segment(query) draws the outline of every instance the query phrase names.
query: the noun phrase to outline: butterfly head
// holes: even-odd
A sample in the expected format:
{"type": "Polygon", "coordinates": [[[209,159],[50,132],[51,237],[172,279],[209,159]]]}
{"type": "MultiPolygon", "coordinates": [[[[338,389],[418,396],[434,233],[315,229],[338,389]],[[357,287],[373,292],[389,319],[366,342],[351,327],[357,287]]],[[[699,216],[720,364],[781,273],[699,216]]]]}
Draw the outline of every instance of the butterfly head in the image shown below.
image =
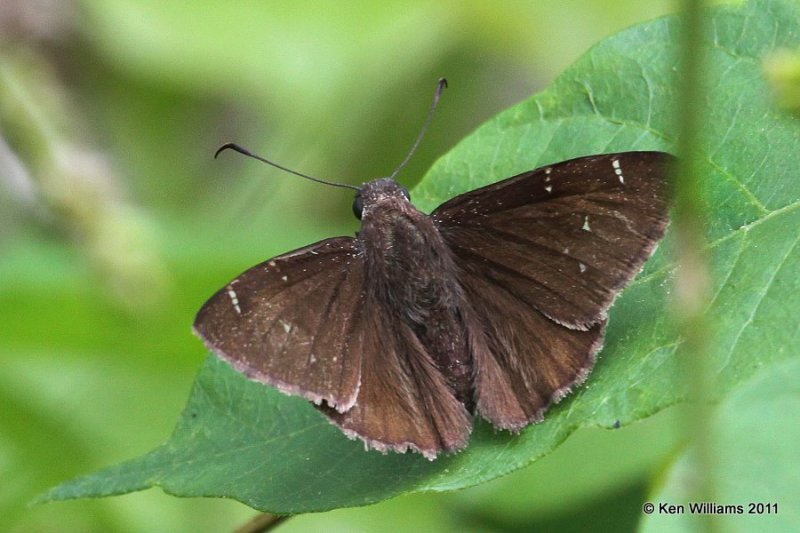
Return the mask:
{"type": "Polygon", "coordinates": [[[356,194],[353,204],[353,212],[357,219],[361,220],[365,216],[373,209],[383,204],[402,205],[410,205],[410,194],[408,190],[390,178],[381,178],[363,184],[356,194]]]}

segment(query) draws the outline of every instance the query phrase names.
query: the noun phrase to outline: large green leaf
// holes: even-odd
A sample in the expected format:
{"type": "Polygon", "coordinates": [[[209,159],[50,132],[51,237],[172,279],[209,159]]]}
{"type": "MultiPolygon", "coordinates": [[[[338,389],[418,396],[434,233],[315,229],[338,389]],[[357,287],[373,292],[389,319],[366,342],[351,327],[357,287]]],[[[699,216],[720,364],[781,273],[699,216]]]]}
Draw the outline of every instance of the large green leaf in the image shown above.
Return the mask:
{"type": "MultiPolygon", "coordinates": [[[[679,341],[665,312],[673,270],[665,253],[666,245],[613,307],[605,348],[588,383],[550,412],[545,421],[516,436],[497,432],[479,421],[467,451],[430,462],[419,456],[365,452],[360,443],[349,441],[307,403],[247,380],[213,357],[207,358],[179,424],[168,442],[145,456],[59,486],[43,496],[44,500],[113,495],[156,486],[180,496],[221,496],[235,498],[255,508],[286,514],[365,504],[406,492],[456,489],[501,476],[550,452],[578,427],[625,425],[683,400],[684,388],[674,353],[679,341]]],[[[711,311],[718,332],[712,355],[717,378],[714,392],[720,396],[764,366],[799,356],[798,300],[784,297],[800,289],[800,256],[796,247],[800,234],[800,189],[796,185],[800,156],[800,123],[773,110],[761,70],[761,58],[775,48],[800,46],[800,5],[788,0],[760,0],[739,7],[715,9],[708,41],[710,94],[705,108],[708,146],[699,147],[704,157],[704,191],[710,222],[708,233],[715,286],[711,311]]],[[[668,17],[626,31],[597,45],[542,93],[492,119],[440,160],[413,193],[419,207],[429,210],[453,195],[540,165],[591,153],[631,150],[671,150],[675,134],[677,20],[668,17]]]]}

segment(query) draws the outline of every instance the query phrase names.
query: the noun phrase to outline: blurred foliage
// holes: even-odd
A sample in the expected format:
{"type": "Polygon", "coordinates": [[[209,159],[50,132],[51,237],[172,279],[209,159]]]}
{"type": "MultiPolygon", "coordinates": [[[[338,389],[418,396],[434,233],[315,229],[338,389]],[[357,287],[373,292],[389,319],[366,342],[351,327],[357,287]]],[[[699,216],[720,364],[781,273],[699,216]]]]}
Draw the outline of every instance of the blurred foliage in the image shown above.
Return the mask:
{"type": "Polygon", "coordinates": [[[777,101],[784,109],[800,114],[800,50],[781,49],[765,58],[764,63],[764,70],[770,81],[777,101]]]}
{"type": "MultiPolygon", "coordinates": [[[[230,531],[254,512],[232,501],[169,498],[155,491],[108,499],[25,506],[36,494],[63,480],[142,453],[166,439],[187,396],[193,377],[207,352],[189,331],[194,314],[207,296],[242,269],[275,254],[327,236],[354,232],[349,196],[283,175],[243,158],[210,158],[218,144],[233,139],[290,167],[328,179],[359,182],[389,173],[405,154],[425,115],[434,81],[445,74],[451,83],[427,139],[400,179],[410,186],[461,137],[510,104],[529,97],[602,37],[673,9],[670,1],[586,0],[571,2],[389,1],[204,2],[202,6],[150,0],[4,0],[0,6],[0,482],[0,531],[230,531]]],[[[633,529],[651,476],[679,448],[670,412],[618,431],[583,430],[537,464],[511,476],[458,493],[404,497],[375,506],[293,518],[284,530],[377,531],[395,529],[497,531],[604,527],[600,510],[619,509],[609,519],[616,529],[633,529]],[[589,476],[605,482],[581,484],[589,476]]]]}

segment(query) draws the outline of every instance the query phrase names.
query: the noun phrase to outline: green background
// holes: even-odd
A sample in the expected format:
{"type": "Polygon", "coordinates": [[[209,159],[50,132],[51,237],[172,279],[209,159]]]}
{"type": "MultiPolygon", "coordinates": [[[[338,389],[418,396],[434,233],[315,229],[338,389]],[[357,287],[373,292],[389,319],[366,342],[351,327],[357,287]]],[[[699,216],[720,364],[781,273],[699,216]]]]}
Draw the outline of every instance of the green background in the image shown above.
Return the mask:
{"type": "MultiPolygon", "coordinates": [[[[204,531],[231,530],[254,512],[234,501],[171,498],[156,490],[103,500],[59,502],[25,508],[33,497],[60,481],[145,453],[168,438],[206,353],[188,331],[193,315],[208,295],[244,268],[273,255],[328,236],[354,232],[349,193],[316,186],[229,155],[214,161],[210,156],[221,142],[234,140],[294,168],[323,178],[358,183],[390,172],[403,157],[421,123],[436,79],[445,74],[451,83],[427,140],[399,180],[409,186],[466,134],[503,109],[541,89],[597,41],[629,25],[675,9],[670,2],[506,2],[350,2],[204,3],[202,9],[179,3],[90,1],[66,5],[54,20],[2,19],[3,135],[27,167],[34,194],[18,184],[2,190],[0,223],[0,529],[15,531],[204,531]]],[[[298,517],[281,526],[287,530],[391,531],[397,528],[442,531],[523,531],[532,528],[636,527],[642,504],[664,480],[668,492],[678,474],[660,475],[682,451],[678,411],[670,409],[618,430],[580,429],[552,454],[513,475],[456,493],[408,495],[373,506],[298,517]]],[[[792,371],[782,368],[776,377],[760,379],[778,387],[792,371]]],[[[717,413],[723,426],[735,397],[717,413]]],[[[773,389],[758,382],[742,395],[773,389]]]]}

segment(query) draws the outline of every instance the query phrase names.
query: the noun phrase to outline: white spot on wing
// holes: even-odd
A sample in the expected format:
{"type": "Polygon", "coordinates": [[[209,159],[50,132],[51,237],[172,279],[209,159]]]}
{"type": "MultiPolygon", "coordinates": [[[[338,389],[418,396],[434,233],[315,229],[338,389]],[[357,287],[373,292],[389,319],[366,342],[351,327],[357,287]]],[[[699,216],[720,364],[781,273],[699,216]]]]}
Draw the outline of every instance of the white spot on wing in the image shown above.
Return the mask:
{"type": "Polygon", "coordinates": [[[587,270],[587,266],[585,264],[581,263],[579,263],[579,268],[581,273],[583,273],[587,270]]]}
{"type": "Polygon", "coordinates": [[[236,282],[233,282],[227,286],[227,293],[237,314],[241,314],[241,310],[236,292],[231,288],[231,285],[236,282]]]}
{"type": "Polygon", "coordinates": [[[622,170],[620,166],[619,160],[615,159],[613,160],[612,161],[612,166],[616,175],[617,175],[621,184],[624,184],[624,178],[622,170]]]}
{"type": "Polygon", "coordinates": [[[585,231],[591,231],[591,229],[589,225],[588,216],[588,215],[584,217],[584,222],[581,229],[585,231]]]}
{"type": "Polygon", "coordinates": [[[549,193],[553,192],[552,191],[552,186],[548,185],[546,187],[545,185],[545,190],[549,193]]]}
{"type": "Polygon", "coordinates": [[[286,275],[282,275],[284,276],[281,276],[282,281],[286,282],[288,281],[288,277],[286,275]]]}

